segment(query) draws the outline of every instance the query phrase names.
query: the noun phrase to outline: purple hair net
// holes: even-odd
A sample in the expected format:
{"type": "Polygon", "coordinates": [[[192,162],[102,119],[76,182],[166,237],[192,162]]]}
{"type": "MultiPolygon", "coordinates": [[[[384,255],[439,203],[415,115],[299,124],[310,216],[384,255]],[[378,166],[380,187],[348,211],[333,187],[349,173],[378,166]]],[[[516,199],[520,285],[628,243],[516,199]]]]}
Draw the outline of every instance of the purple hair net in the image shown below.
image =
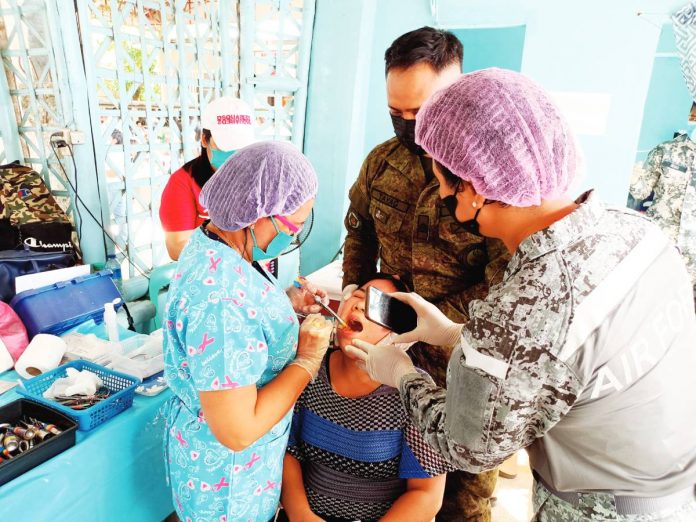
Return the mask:
{"type": "Polygon", "coordinates": [[[494,68],[490,68],[464,75],[453,84],[435,94],[417,113],[416,141],[437,161],[446,167],[455,175],[472,184],[477,193],[489,199],[520,207],[539,205],[543,199],[551,199],[565,194],[578,173],[581,159],[575,138],[560,111],[544,89],[520,73],[494,68]]]}
{"type": "Polygon", "coordinates": [[[233,231],[242,229],[263,217],[275,215],[290,215],[310,199],[316,196],[318,185],[316,174],[308,159],[294,146],[285,142],[266,141],[253,144],[240,149],[221,166],[204,186],[200,195],[200,203],[207,208],[212,223],[224,230],[233,231]]]}

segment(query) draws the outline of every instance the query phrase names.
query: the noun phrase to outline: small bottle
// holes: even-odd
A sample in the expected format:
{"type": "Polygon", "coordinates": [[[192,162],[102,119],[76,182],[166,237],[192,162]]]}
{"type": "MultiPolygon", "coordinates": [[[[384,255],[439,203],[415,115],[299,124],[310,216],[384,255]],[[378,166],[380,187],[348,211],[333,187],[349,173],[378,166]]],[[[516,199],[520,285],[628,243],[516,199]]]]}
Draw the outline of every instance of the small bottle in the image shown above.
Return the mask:
{"type": "Polygon", "coordinates": [[[117,317],[115,309],[115,305],[121,300],[115,298],[114,302],[110,302],[104,303],[104,319],[105,327],[110,342],[115,343],[119,343],[119,335],[117,323],[117,317]]]}
{"type": "Polygon", "coordinates": [[[106,269],[110,269],[112,272],[112,279],[118,291],[121,296],[123,295],[123,284],[122,277],[121,266],[117,259],[115,254],[109,254],[107,258],[107,262],[105,266],[106,269]]]}

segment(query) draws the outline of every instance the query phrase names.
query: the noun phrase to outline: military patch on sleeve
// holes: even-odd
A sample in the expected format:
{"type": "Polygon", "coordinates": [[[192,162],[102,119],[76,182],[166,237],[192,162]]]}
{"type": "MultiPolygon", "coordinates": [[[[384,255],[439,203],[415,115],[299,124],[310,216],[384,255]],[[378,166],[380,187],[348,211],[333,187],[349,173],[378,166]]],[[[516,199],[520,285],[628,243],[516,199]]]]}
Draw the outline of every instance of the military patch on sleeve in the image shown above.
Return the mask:
{"type": "Polygon", "coordinates": [[[360,228],[361,226],[361,221],[359,217],[355,211],[351,210],[350,210],[347,217],[347,222],[349,227],[356,230],[360,228]]]}
{"type": "Polygon", "coordinates": [[[487,263],[488,259],[487,253],[483,244],[479,243],[480,244],[472,244],[465,248],[463,255],[464,264],[470,268],[478,268],[483,266],[487,263]]]}

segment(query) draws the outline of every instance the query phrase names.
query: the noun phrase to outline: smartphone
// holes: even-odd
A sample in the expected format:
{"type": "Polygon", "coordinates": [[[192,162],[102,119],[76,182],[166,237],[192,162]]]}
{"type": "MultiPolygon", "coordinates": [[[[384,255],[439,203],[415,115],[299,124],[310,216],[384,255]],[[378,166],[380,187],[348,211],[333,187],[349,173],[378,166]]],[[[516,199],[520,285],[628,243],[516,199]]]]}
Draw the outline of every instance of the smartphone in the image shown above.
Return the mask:
{"type": "Polygon", "coordinates": [[[366,317],[371,321],[400,334],[411,331],[417,327],[417,315],[415,311],[411,306],[388,295],[374,287],[369,287],[366,299],[366,317]]]}

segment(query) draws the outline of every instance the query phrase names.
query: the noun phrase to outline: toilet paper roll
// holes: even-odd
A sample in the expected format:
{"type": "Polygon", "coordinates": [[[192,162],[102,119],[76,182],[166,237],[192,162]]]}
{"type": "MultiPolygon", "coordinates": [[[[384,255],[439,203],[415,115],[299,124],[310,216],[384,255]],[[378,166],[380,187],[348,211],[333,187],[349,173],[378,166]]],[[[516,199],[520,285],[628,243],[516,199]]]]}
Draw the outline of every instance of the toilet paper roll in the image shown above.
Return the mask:
{"type": "Polygon", "coordinates": [[[7,348],[0,338],[0,372],[6,371],[12,368],[14,364],[14,361],[7,348]]]}
{"type": "Polygon", "coordinates": [[[47,334],[38,334],[32,340],[24,352],[15,364],[15,369],[20,376],[27,379],[36,376],[53,369],[60,365],[61,360],[66,350],[66,343],[59,337],[47,334]]]}

